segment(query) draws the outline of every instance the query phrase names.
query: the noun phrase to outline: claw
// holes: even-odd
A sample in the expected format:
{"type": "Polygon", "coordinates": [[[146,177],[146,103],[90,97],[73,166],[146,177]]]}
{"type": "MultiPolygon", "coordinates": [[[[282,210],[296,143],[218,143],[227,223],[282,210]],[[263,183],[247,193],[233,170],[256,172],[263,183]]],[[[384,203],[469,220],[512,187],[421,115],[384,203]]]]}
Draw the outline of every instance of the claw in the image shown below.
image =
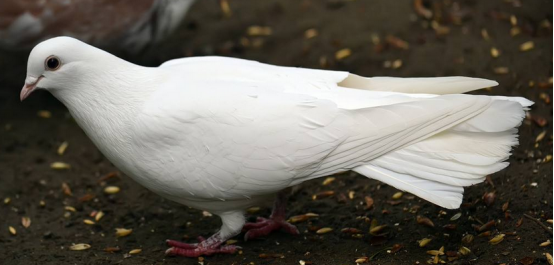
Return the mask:
{"type": "Polygon", "coordinates": [[[250,239],[254,239],[256,238],[265,236],[269,234],[274,231],[281,229],[289,234],[298,235],[299,233],[298,229],[293,225],[287,222],[280,219],[274,220],[276,219],[271,219],[259,218],[259,223],[248,223],[243,227],[243,231],[247,231],[244,237],[244,240],[247,241],[250,239]]]}

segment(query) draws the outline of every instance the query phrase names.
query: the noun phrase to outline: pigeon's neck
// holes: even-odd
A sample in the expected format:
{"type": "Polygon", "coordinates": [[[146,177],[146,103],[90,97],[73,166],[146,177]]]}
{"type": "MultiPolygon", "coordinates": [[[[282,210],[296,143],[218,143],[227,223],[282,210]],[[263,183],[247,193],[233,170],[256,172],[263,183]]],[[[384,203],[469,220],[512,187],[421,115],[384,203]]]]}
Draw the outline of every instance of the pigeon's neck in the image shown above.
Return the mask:
{"type": "Polygon", "coordinates": [[[157,68],[142,67],[121,60],[111,63],[110,69],[91,69],[86,76],[80,77],[71,92],[71,96],[57,96],[66,106],[79,125],[108,159],[119,167],[125,167],[118,163],[121,157],[127,155],[128,151],[129,127],[133,122],[145,101],[158,86],[160,79],[164,75],[157,72],[157,68]]]}

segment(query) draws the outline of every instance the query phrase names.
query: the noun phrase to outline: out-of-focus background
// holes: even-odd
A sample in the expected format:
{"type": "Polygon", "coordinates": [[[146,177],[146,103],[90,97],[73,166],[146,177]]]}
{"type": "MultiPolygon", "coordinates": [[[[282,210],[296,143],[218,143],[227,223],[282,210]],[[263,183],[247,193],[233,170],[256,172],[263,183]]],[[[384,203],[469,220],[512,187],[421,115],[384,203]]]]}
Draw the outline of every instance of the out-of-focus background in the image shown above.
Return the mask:
{"type": "MultiPolygon", "coordinates": [[[[417,0],[392,1],[316,0],[206,0],[184,3],[179,1],[25,1],[2,0],[0,4],[0,206],[0,264],[198,264],[364,264],[424,264],[428,263],[469,264],[549,264],[547,255],[552,253],[552,167],[552,0],[499,0],[493,1],[417,0]],[[244,58],[279,65],[345,70],[364,76],[432,76],[463,75],[498,80],[500,86],[475,93],[491,95],[523,96],[536,102],[520,129],[520,144],[513,152],[510,167],[491,176],[486,182],[466,189],[463,206],[457,210],[446,210],[408,194],[400,194],[392,187],[349,173],[303,183],[292,196],[288,212],[291,217],[315,212],[319,217],[299,218],[300,236],[276,233],[262,239],[245,242],[238,236],[236,244],[245,248],[238,254],[191,259],[164,257],[165,239],[170,238],[193,242],[198,235],[207,236],[219,227],[219,218],[166,200],[148,191],[117,171],[99,152],[71,118],[64,106],[46,92],[37,92],[23,103],[19,103],[19,92],[24,82],[27,57],[32,45],[41,39],[60,34],[77,36],[135,63],[155,66],[169,59],[187,56],[218,55],[244,58]],[[128,236],[116,238],[115,228],[133,229],[128,236]],[[121,190],[115,194],[104,193],[105,186],[117,186],[121,190]],[[89,243],[90,249],[78,251],[72,244],[89,243]],[[332,232],[318,235],[315,231],[324,227],[333,228],[332,232]],[[128,254],[134,249],[142,249],[139,254],[128,254]],[[369,197],[374,204],[368,209],[369,197]]],[[[269,215],[270,208],[252,209],[248,216],[269,215]]]]}

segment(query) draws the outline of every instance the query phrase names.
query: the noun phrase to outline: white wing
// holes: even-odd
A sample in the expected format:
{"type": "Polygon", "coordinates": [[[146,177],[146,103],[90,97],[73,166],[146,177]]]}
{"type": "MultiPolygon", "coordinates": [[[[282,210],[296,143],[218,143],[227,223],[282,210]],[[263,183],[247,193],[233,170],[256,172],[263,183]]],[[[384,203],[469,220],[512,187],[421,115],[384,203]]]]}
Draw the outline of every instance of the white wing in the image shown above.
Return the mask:
{"type": "MultiPolygon", "coordinates": [[[[367,173],[362,169],[373,161],[380,161],[379,170],[383,173],[389,160],[376,160],[394,151],[403,149],[448,129],[455,128],[489,110],[495,100],[487,96],[408,94],[368,91],[366,86],[355,89],[340,87],[341,82],[349,78],[349,73],[272,66],[244,60],[212,57],[170,61],[161,68],[174,76],[157,91],[145,106],[134,127],[136,152],[145,153],[144,160],[137,163],[137,167],[165,177],[159,181],[186,190],[195,198],[231,200],[277,192],[282,189],[309,179],[352,169],[378,179],[381,175],[367,173]]],[[[400,183],[408,182],[407,189],[428,189],[425,183],[419,186],[412,181],[400,180],[395,185],[404,188],[400,183]]],[[[416,194],[441,205],[427,191],[416,194]]],[[[460,187],[445,188],[447,194],[460,194],[460,187]]],[[[418,175],[408,176],[422,182],[418,175]]],[[[421,144],[418,150],[410,150],[415,152],[428,146],[421,144]]],[[[470,86],[475,80],[469,80],[465,81],[470,86]]],[[[394,185],[392,179],[382,179],[394,185]]]]}

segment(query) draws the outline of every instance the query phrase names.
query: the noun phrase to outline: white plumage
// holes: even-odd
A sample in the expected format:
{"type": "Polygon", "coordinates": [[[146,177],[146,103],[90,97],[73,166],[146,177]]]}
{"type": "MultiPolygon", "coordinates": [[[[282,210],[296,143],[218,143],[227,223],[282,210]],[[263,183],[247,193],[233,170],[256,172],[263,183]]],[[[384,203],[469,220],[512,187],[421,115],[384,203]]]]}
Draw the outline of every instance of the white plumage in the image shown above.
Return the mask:
{"type": "Polygon", "coordinates": [[[137,66],[70,38],[55,38],[36,46],[29,58],[28,75],[32,77],[44,76],[38,86],[49,90],[66,105],[76,120],[103,153],[120,169],[150,190],[172,200],[219,215],[224,220],[219,236],[228,238],[237,234],[244,223],[243,210],[272,197],[281,190],[308,180],[348,170],[379,180],[446,208],[458,208],[462,200],[463,187],[482,182],[485,176],[505,168],[512,146],[517,144],[516,129],[524,117],[524,110],[533,103],[525,99],[457,94],[497,85],[494,81],[463,77],[425,78],[364,78],[344,72],[281,67],[245,60],[220,57],[203,57],[172,60],[155,69],[137,66]],[[58,71],[43,71],[43,60],[50,55],[57,55],[63,63],[58,71]]]}

